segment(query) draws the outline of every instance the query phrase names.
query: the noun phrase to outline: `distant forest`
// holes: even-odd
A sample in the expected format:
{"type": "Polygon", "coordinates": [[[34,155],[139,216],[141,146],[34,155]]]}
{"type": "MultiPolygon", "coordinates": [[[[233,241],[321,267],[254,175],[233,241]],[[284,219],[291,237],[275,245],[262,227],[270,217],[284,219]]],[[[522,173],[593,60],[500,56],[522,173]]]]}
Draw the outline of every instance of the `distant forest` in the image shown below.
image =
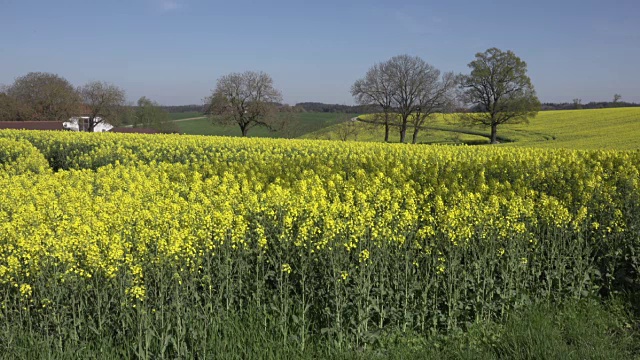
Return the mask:
{"type": "MultiPolygon", "coordinates": [[[[305,102],[301,103],[297,103],[294,107],[300,109],[305,112],[317,112],[340,113],[347,113],[360,114],[373,112],[377,111],[375,107],[363,106],[358,105],[354,106],[334,104],[327,104],[316,102],[305,102]]],[[[192,105],[168,106],[161,106],[162,109],[169,113],[192,112],[198,112],[205,113],[206,109],[205,105],[198,105],[194,104],[192,105]]]]}
{"type": "Polygon", "coordinates": [[[590,102],[586,104],[582,104],[578,98],[571,103],[543,103],[541,107],[542,110],[561,110],[584,109],[600,109],[605,108],[628,107],[636,107],[640,106],[640,104],[636,103],[626,102],[622,101],[612,102],[613,101],[605,102],[590,102]]]}
{"type": "MultiPolygon", "coordinates": [[[[358,114],[372,113],[380,110],[373,106],[351,105],[328,104],[317,102],[302,102],[295,105],[296,108],[301,109],[305,112],[343,113],[358,114]]],[[[541,109],[543,110],[560,110],[583,109],[596,109],[622,107],[639,107],[640,104],[622,101],[612,102],[591,102],[583,104],[579,101],[575,101],[571,103],[543,103],[541,109]]],[[[205,113],[205,105],[195,105],[165,106],[160,107],[168,113],[195,112],[205,113]]],[[[470,111],[478,110],[472,108],[470,111]]]]}

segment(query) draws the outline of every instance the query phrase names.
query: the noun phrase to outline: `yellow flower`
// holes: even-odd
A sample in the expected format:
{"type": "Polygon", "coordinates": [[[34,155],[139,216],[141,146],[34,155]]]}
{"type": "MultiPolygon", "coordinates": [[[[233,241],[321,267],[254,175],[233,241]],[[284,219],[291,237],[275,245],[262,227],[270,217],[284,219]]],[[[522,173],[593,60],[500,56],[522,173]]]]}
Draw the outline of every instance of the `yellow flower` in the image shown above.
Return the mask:
{"type": "Polygon", "coordinates": [[[32,287],[28,284],[21,284],[19,290],[22,297],[26,298],[30,298],[32,295],[32,287]]]}
{"type": "Polygon", "coordinates": [[[369,251],[366,249],[362,251],[361,251],[359,255],[359,260],[361,263],[366,261],[369,259],[370,255],[369,251]]]}
{"type": "Polygon", "coordinates": [[[282,265],[282,272],[289,274],[292,272],[292,269],[290,265],[286,263],[282,265]]]}

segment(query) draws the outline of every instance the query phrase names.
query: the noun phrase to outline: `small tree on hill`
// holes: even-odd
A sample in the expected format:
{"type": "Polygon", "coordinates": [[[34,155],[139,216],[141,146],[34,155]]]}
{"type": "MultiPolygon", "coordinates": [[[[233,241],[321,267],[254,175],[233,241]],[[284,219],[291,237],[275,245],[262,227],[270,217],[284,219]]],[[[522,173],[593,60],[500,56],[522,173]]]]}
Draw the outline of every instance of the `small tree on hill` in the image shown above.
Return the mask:
{"type": "Polygon", "coordinates": [[[530,79],[526,74],[528,65],[511,51],[502,51],[496,48],[492,48],[482,53],[477,53],[475,60],[468,64],[471,69],[471,74],[460,76],[460,82],[463,89],[463,96],[467,103],[478,105],[483,109],[482,113],[465,114],[462,119],[471,123],[486,125],[491,128],[491,144],[497,143],[497,129],[500,124],[526,122],[537,114],[541,106],[530,79]]]}
{"type": "Polygon", "coordinates": [[[226,125],[235,124],[239,126],[243,137],[247,135],[249,130],[256,126],[263,126],[273,131],[277,130],[284,125],[278,115],[278,105],[282,100],[281,94],[273,85],[273,80],[267,73],[248,71],[243,73],[234,73],[221,77],[218,81],[212,95],[207,99],[210,115],[213,122],[226,125]]]}
{"type": "Polygon", "coordinates": [[[138,105],[133,115],[133,127],[144,127],[154,129],[161,132],[176,132],[177,128],[174,123],[170,121],[168,113],[161,108],[159,104],[143,96],[138,100],[137,105],[138,105]]]}
{"type": "Polygon", "coordinates": [[[575,99],[573,99],[573,103],[574,109],[582,109],[582,103],[581,105],[582,100],[577,98],[575,99]]]}
{"type": "Polygon", "coordinates": [[[614,94],[613,101],[614,104],[617,103],[621,100],[622,96],[621,94],[614,94]]]}

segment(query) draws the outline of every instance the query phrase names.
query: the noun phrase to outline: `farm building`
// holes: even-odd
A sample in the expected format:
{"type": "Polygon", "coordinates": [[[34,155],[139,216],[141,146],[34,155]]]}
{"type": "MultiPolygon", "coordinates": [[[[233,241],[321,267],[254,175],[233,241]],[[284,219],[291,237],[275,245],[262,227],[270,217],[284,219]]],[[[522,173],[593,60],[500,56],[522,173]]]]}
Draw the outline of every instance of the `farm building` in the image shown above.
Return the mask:
{"type": "MultiPolygon", "coordinates": [[[[67,130],[79,131],[79,126],[72,130],[66,126],[67,122],[51,121],[0,121],[0,130],[5,129],[30,130],[56,130],[60,131],[67,130]]],[[[119,133],[131,133],[152,134],[159,133],[155,129],[146,128],[112,127],[106,132],[119,133]]]]}
{"type": "MultiPolygon", "coordinates": [[[[77,131],[88,131],[90,122],[90,117],[87,116],[71,117],[68,121],[63,123],[64,130],[77,131]]],[[[102,121],[102,118],[96,117],[94,121],[98,123],[94,127],[93,132],[103,132],[110,131],[114,127],[106,122],[102,121]]]]}

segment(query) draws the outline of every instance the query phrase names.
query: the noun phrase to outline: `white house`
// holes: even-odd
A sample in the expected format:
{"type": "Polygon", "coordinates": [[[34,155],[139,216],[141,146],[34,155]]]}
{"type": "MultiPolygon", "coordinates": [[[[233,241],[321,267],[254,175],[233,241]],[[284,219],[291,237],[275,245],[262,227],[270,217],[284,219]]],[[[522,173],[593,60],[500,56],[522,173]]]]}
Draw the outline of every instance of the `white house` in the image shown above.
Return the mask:
{"type": "MultiPolygon", "coordinates": [[[[65,130],[76,131],[87,131],[89,124],[89,117],[85,116],[78,117],[74,117],[70,118],[68,122],[63,122],[63,127],[65,130]]],[[[110,131],[114,127],[108,123],[99,121],[103,120],[99,117],[95,117],[95,122],[100,122],[94,126],[93,132],[103,132],[110,131]]]]}

